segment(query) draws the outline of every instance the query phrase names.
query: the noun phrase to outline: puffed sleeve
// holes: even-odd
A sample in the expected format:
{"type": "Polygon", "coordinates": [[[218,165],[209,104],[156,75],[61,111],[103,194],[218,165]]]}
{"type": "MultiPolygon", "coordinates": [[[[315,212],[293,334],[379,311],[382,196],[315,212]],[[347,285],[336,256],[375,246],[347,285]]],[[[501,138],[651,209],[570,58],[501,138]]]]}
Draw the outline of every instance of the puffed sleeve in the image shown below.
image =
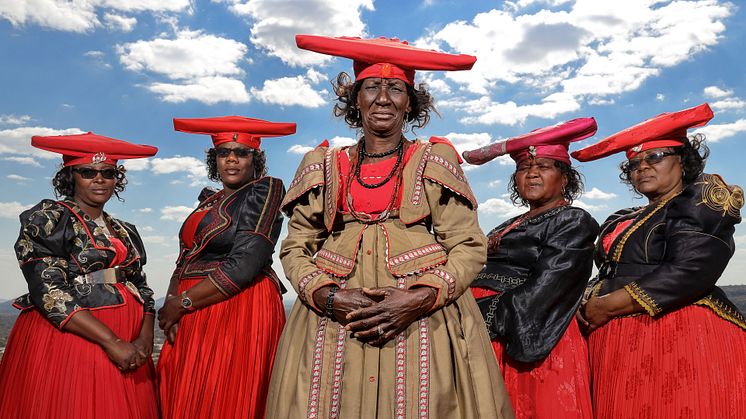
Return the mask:
{"type": "Polygon", "coordinates": [[[139,259],[137,265],[134,269],[126,269],[127,275],[127,280],[133,284],[137,290],[143,304],[143,309],[145,314],[155,315],[155,308],[154,293],[147,283],[146,275],[143,269],[147,259],[145,249],[140,235],[136,228],[133,224],[122,222],[122,224],[126,230],[133,245],[136,249],[139,255],[139,259]]]}
{"type": "Polygon", "coordinates": [[[743,205],[743,190],[737,186],[728,186],[718,175],[702,174],[678,196],[672,199],[666,213],[664,236],[665,240],[665,251],[661,263],[651,272],[628,284],[624,287],[637,302],[652,316],[659,315],[699,300],[710,292],[725,269],[735,250],[733,236],[736,224],[740,222],[740,209],[743,205]]]}
{"type": "Polygon", "coordinates": [[[220,264],[208,277],[219,290],[228,296],[236,295],[251,284],[256,276],[271,262],[271,256],[279,236],[282,225],[282,215],[280,211],[280,205],[285,194],[285,190],[281,180],[270,177],[265,177],[256,181],[251,190],[246,195],[238,212],[237,229],[232,248],[220,264]]]}
{"type": "Polygon", "coordinates": [[[500,336],[505,344],[506,350],[512,359],[522,362],[534,362],[544,359],[555,346],[566,330],[576,311],[592,271],[594,243],[599,228],[597,222],[584,210],[577,208],[568,208],[546,221],[547,225],[537,262],[524,283],[510,291],[499,296],[490,332],[492,338],[500,336]]]}
{"type": "Polygon", "coordinates": [[[424,273],[409,287],[427,286],[435,288],[438,293],[433,309],[438,309],[450,303],[463,294],[477,274],[481,271],[486,261],[486,239],[478,223],[475,201],[458,162],[458,158],[454,149],[443,144],[436,144],[433,148],[433,156],[426,166],[424,188],[431,215],[433,231],[437,241],[446,249],[448,258],[445,264],[424,273]]]}
{"type": "Polygon", "coordinates": [[[57,328],[62,328],[73,313],[86,307],[81,304],[79,296],[73,285],[68,281],[70,273],[68,262],[72,249],[71,242],[74,236],[68,214],[64,207],[51,200],[44,200],[32,208],[23,212],[20,216],[21,227],[19,237],[14,247],[21,269],[28,286],[30,299],[34,306],[57,328]]]}

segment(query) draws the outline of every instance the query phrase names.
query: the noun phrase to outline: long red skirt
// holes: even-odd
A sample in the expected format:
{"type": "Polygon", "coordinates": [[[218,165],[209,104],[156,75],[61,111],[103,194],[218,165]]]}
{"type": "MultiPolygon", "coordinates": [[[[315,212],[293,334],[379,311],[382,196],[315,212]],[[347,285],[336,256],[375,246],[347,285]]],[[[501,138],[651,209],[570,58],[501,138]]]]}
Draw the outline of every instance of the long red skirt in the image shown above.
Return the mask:
{"type": "MultiPolygon", "coordinates": [[[[6,349],[0,365],[0,418],[88,418],[92,419],[109,418],[158,418],[158,412],[153,363],[149,362],[133,372],[123,373],[110,361],[105,353],[99,346],[71,333],[61,331],[48,322],[37,310],[27,310],[19,315],[11,332],[6,349]]],[[[106,325],[121,339],[131,341],[139,335],[143,316],[142,306],[122,284],[115,284],[123,296],[125,304],[121,306],[91,310],[90,313],[106,325]]]]}
{"type": "MultiPolygon", "coordinates": [[[[186,315],[181,319],[174,345],[164,344],[157,367],[163,418],[264,418],[268,387],[278,341],[285,322],[285,315],[280,294],[270,279],[264,278],[232,298],[186,315]]],[[[199,279],[180,281],[178,292],[186,290],[198,283],[199,279]]]]}
{"type": "MultiPolygon", "coordinates": [[[[578,419],[592,418],[592,407],[590,393],[590,372],[587,345],[579,330],[576,320],[573,318],[568,328],[555,347],[544,360],[531,363],[523,363],[511,359],[505,350],[503,343],[493,339],[492,344],[517,419],[555,419],[578,419]]],[[[493,291],[480,288],[471,288],[476,299],[494,294],[493,291]]]]}
{"type": "Polygon", "coordinates": [[[741,419],[746,417],[746,333],[737,326],[720,318],[709,309],[697,306],[688,306],[657,318],[644,315],[616,319],[589,335],[589,346],[592,372],[594,412],[598,419],[623,418],[645,419],[652,418],[741,419]]]}

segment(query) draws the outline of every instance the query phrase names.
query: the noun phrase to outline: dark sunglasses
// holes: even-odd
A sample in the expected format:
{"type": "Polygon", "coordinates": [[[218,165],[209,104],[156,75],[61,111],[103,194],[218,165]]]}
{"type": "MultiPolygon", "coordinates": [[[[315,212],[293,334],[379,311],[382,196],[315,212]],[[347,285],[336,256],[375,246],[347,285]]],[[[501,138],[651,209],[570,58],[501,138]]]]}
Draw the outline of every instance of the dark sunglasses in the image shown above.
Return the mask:
{"type": "Polygon", "coordinates": [[[245,158],[252,154],[252,150],[250,148],[238,147],[236,148],[214,148],[217,157],[223,158],[227,158],[232,152],[237,158],[245,158]]]}
{"type": "Polygon", "coordinates": [[[639,168],[643,161],[647,164],[652,166],[661,162],[665,157],[678,154],[676,152],[670,151],[666,152],[662,151],[652,153],[648,154],[644,157],[631,159],[624,163],[626,170],[630,171],[634,171],[639,168]]]}
{"type": "Polygon", "coordinates": [[[118,173],[118,170],[114,168],[108,168],[99,170],[91,168],[74,168],[73,172],[77,173],[84,179],[93,179],[99,174],[106,179],[114,179],[118,173]]]}

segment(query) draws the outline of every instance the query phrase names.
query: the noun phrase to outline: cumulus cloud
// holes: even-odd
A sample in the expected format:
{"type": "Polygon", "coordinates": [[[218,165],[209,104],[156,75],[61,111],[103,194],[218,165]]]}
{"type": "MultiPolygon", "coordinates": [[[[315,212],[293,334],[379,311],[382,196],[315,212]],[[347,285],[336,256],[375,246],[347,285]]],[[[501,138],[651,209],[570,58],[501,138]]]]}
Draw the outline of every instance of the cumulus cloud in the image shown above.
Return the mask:
{"type": "Polygon", "coordinates": [[[0,218],[15,219],[18,217],[21,212],[30,207],[30,205],[23,205],[18,202],[15,201],[11,202],[0,202],[0,218]]]}
{"type": "Polygon", "coordinates": [[[19,127],[14,129],[0,130],[0,154],[13,154],[31,158],[35,157],[43,159],[59,159],[59,154],[50,152],[32,147],[30,139],[35,135],[45,136],[79,134],[84,132],[77,128],[62,129],[62,130],[44,127],[19,127]]]}
{"type": "Polygon", "coordinates": [[[291,146],[287,151],[290,153],[303,155],[313,150],[315,148],[314,147],[295,144],[295,145],[291,146]]]}
{"type": "Polygon", "coordinates": [[[336,136],[331,139],[329,139],[329,144],[330,142],[331,147],[339,147],[350,146],[354,145],[357,141],[356,139],[348,137],[338,136],[336,136]]]}
{"type": "Polygon", "coordinates": [[[134,17],[129,17],[116,14],[112,13],[104,13],[104,20],[108,28],[112,30],[116,30],[124,32],[128,32],[132,31],[137,23],[137,19],[134,17]]]}
{"type": "Polygon", "coordinates": [[[86,51],[83,55],[88,58],[96,65],[102,68],[107,69],[111,68],[111,64],[105,61],[104,57],[106,57],[102,51],[97,51],[93,50],[91,51],[86,51]]]}
{"type": "Polygon", "coordinates": [[[734,98],[728,98],[710,103],[711,108],[716,111],[737,110],[746,108],[746,103],[743,99],[732,97],[734,98]]]}
{"type": "Polygon", "coordinates": [[[127,159],[122,162],[125,167],[128,171],[140,171],[147,170],[150,166],[148,159],[127,159]]]}
{"type": "Polygon", "coordinates": [[[162,37],[148,41],[142,40],[115,46],[120,60],[125,69],[137,72],[147,72],[166,77],[172,82],[153,82],[144,86],[149,90],[160,95],[164,101],[178,103],[190,100],[195,100],[210,104],[225,101],[235,103],[245,103],[251,100],[245,86],[238,78],[243,76],[244,72],[239,65],[245,57],[247,46],[240,42],[199,31],[179,30],[174,39],[162,37]]]}
{"type": "MultiPolygon", "coordinates": [[[[144,213],[150,213],[152,212],[152,208],[145,207],[147,208],[141,208],[136,210],[137,212],[144,213]]],[[[152,230],[148,230],[151,231],[153,231],[152,230]]],[[[152,229],[152,227],[150,228],[152,229]]]]}
{"type": "Polygon", "coordinates": [[[581,200],[574,200],[573,205],[586,210],[590,212],[597,212],[601,210],[607,209],[607,205],[603,204],[600,204],[596,205],[587,203],[581,200]]]}
{"type": "Polygon", "coordinates": [[[230,10],[237,15],[248,17],[253,23],[250,30],[250,40],[257,47],[266,51],[269,55],[277,57],[287,64],[294,66],[317,65],[328,62],[332,57],[326,55],[299,50],[295,43],[295,34],[312,34],[332,36],[343,34],[347,36],[364,36],[365,26],[360,14],[364,10],[374,11],[373,0],[308,0],[303,2],[300,8],[298,1],[282,0],[262,0],[238,1],[228,0],[230,10]]]}
{"type": "Polygon", "coordinates": [[[488,198],[485,202],[479,203],[478,210],[479,213],[487,215],[496,215],[503,218],[510,218],[524,213],[527,209],[513,205],[509,200],[496,198],[488,198]]]}
{"type": "Polygon", "coordinates": [[[661,102],[665,100],[665,95],[662,93],[657,93],[656,96],[656,101],[661,102]]]}
{"type": "Polygon", "coordinates": [[[159,211],[161,211],[161,215],[160,219],[173,221],[182,222],[190,215],[193,210],[193,207],[181,206],[166,206],[159,211]]]}
{"type": "Polygon", "coordinates": [[[693,134],[697,134],[699,133],[705,135],[709,143],[714,143],[741,133],[746,131],[746,119],[740,119],[734,122],[723,124],[716,124],[710,125],[697,129],[693,134]]]}
{"type": "Polygon", "coordinates": [[[594,186],[591,190],[586,192],[582,194],[583,198],[594,200],[609,200],[613,199],[617,197],[617,195],[613,193],[608,193],[601,190],[595,187],[594,186]]]}
{"type": "Polygon", "coordinates": [[[706,86],[703,91],[703,95],[707,98],[721,99],[732,95],[734,91],[730,90],[725,90],[720,88],[716,86],[706,86]]]}
{"type": "Polygon", "coordinates": [[[28,123],[32,118],[28,115],[22,115],[2,114],[0,117],[0,125],[22,125],[28,123]]]}
{"type": "Polygon", "coordinates": [[[450,101],[448,105],[467,114],[461,122],[468,123],[520,125],[529,117],[553,118],[579,110],[583,103],[611,104],[617,95],[638,89],[645,81],[717,44],[725,30],[724,20],[735,12],[734,4],[705,0],[681,2],[671,1],[630,0],[623,2],[602,2],[586,0],[572,2],[544,1],[550,7],[531,13],[517,10],[537,2],[529,1],[512,2],[514,7],[477,14],[471,21],[455,21],[419,40],[418,44],[432,45],[480,57],[471,72],[450,72],[446,77],[461,84],[469,91],[482,96],[475,101],[450,101]],[[526,103],[526,89],[537,92],[533,103],[519,105],[516,98],[502,97],[499,101],[491,95],[504,93],[503,86],[516,87],[522,103],[526,103]],[[561,3],[573,4],[556,8],[561,3]]]}
{"type": "Polygon", "coordinates": [[[13,1],[0,1],[0,18],[6,19],[15,27],[22,27],[26,25],[33,24],[56,30],[81,33],[89,32],[102,25],[97,16],[97,11],[102,10],[132,12],[176,12],[184,10],[191,6],[189,0],[80,0],[76,1],[62,0],[35,0],[13,1]]]}
{"type": "Polygon", "coordinates": [[[1,160],[7,161],[11,161],[19,164],[28,165],[36,167],[41,167],[43,166],[34,159],[35,158],[29,157],[5,157],[1,160]]]}
{"type": "Polygon", "coordinates": [[[169,158],[154,158],[150,159],[150,169],[155,174],[164,174],[185,173],[188,179],[191,180],[191,185],[194,186],[204,183],[207,175],[207,169],[204,162],[194,157],[188,156],[176,156],[169,158]]]}
{"type": "Polygon", "coordinates": [[[444,137],[448,138],[453,144],[460,155],[463,151],[479,148],[488,144],[493,141],[491,135],[487,133],[457,133],[451,132],[444,137]]]}
{"type": "Polygon", "coordinates": [[[317,108],[325,104],[326,102],[319,93],[311,87],[309,79],[304,76],[297,76],[295,77],[284,77],[272,80],[265,80],[262,89],[251,88],[251,93],[260,101],[264,103],[275,104],[283,106],[289,106],[294,105],[311,108],[317,108]]]}

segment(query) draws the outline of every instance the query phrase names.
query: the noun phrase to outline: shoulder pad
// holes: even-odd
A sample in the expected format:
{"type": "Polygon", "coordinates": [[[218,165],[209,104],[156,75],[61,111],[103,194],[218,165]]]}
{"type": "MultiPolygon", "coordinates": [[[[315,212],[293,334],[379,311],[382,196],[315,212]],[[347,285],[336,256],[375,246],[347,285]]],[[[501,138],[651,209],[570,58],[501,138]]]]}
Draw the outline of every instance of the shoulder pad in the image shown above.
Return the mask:
{"type": "Polygon", "coordinates": [[[433,142],[431,137],[429,152],[425,152],[422,157],[425,161],[425,167],[422,177],[439,184],[456,194],[466,199],[471,205],[473,210],[477,208],[477,202],[460,165],[458,154],[452,144],[439,141],[433,142]]]}
{"type": "Polygon", "coordinates": [[[287,192],[281,204],[282,211],[288,214],[289,206],[296,200],[312,189],[325,185],[324,174],[324,159],[327,147],[320,146],[305,154],[305,155],[297,170],[293,179],[287,188],[287,192]]]}

